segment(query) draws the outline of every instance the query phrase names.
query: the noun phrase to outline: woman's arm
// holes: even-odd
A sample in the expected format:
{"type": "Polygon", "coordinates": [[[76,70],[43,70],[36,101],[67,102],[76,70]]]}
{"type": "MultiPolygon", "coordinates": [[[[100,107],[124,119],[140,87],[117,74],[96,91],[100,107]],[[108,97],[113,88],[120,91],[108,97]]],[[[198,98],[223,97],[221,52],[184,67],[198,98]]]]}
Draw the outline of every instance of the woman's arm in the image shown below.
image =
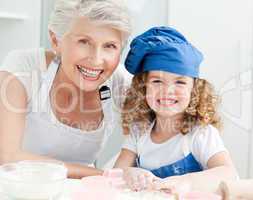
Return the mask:
{"type": "MultiPolygon", "coordinates": [[[[37,155],[27,152],[22,151],[21,149],[23,137],[23,133],[25,128],[25,123],[27,104],[27,95],[24,87],[20,81],[13,75],[7,72],[0,72],[0,164],[1,164],[23,160],[53,160],[53,158],[42,156],[37,155]]],[[[101,175],[103,171],[93,168],[76,164],[64,163],[68,169],[68,176],[71,178],[81,178],[85,176],[94,175],[101,175]]]]}
{"type": "MultiPolygon", "coordinates": [[[[79,179],[86,176],[92,176],[101,175],[103,174],[103,170],[98,169],[91,167],[86,166],[79,164],[74,164],[66,162],[63,164],[67,167],[68,171],[68,178],[79,179]]],[[[16,155],[15,156],[8,159],[10,163],[11,162],[12,162],[24,160],[43,160],[60,161],[46,156],[41,156],[37,155],[27,152],[22,151],[18,151],[16,155]]]]}

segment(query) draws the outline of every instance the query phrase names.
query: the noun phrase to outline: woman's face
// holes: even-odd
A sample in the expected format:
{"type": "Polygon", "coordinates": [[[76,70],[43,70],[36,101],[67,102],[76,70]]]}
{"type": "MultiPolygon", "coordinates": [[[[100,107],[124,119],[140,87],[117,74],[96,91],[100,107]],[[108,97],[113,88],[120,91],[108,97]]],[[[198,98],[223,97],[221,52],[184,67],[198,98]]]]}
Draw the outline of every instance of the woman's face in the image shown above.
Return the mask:
{"type": "Polygon", "coordinates": [[[146,98],[147,102],[151,109],[155,111],[156,115],[164,117],[170,117],[183,113],[188,106],[190,101],[192,88],[193,88],[193,78],[190,77],[177,75],[172,73],[159,71],[150,71],[147,77],[146,94],[146,98]]]}
{"type": "Polygon", "coordinates": [[[95,90],[110,77],[117,66],[119,64],[122,47],[122,40],[121,33],[115,29],[91,21],[84,17],[81,17],[74,20],[69,31],[64,35],[62,39],[59,43],[59,52],[61,56],[62,65],[61,66],[68,79],[74,83],[78,87],[82,90],[87,91],[93,91],[95,90]]]}

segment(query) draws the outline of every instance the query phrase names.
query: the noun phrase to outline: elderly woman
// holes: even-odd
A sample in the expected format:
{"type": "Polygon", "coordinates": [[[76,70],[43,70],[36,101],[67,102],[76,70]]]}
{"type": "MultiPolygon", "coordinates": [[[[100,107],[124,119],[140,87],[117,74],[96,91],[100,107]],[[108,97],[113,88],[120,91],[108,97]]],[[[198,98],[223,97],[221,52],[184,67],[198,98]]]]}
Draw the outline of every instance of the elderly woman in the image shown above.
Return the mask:
{"type": "Polygon", "coordinates": [[[0,164],[22,160],[59,160],[64,162],[68,169],[68,176],[72,178],[80,178],[84,176],[102,174],[101,170],[92,167],[107,139],[113,130],[113,124],[117,123],[117,107],[112,105],[119,105],[118,98],[121,94],[124,83],[123,77],[116,68],[118,66],[122,49],[129,35],[131,27],[127,9],[118,1],[105,0],[101,1],[91,0],[56,0],[55,7],[49,22],[49,30],[52,47],[50,51],[42,49],[15,51],[9,54],[0,68],[0,83],[1,87],[0,110],[0,164]]]}

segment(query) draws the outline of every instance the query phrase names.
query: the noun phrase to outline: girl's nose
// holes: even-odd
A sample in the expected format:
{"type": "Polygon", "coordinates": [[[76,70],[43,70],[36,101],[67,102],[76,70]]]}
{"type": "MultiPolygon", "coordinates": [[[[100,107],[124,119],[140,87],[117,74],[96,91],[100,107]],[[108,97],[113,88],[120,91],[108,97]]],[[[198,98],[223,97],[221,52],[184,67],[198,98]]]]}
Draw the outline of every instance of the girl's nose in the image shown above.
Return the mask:
{"type": "Polygon", "coordinates": [[[169,84],[171,85],[168,85],[167,92],[169,94],[174,94],[175,92],[175,87],[177,87],[173,84],[169,84]]]}

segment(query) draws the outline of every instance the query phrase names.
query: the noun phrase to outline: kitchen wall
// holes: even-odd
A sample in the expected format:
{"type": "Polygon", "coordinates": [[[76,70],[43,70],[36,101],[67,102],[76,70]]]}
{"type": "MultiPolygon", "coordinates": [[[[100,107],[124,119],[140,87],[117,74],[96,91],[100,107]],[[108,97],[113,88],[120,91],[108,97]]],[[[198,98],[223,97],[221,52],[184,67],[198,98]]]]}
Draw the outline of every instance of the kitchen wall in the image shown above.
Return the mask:
{"type": "MultiPolygon", "coordinates": [[[[134,31],[133,36],[142,32],[151,26],[164,25],[170,24],[186,34],[189,39],[205,53],[205,60],[201,67],[202,75],[213,83],[224,100],[220,108],[224,119],[224,128],[222,134],[226,145],[231,154],[236,165],[242,177],[253,177],[253,135],[252,126],[253,122],[252,113],[253,110],[252,105],[253,100],[252,96],[253,60],[253,19],[252,15],[253,11],[252,0],[237,1],[221,0],[214,0],[210,1],[196,0],[187,1],[183,0],[147,0],[137,0],[127,0],[128,4],[131,9],[134,20],[134,31]]],[[[41,46],[51,48],[48,40],[47,23],[54,0],[0,0],[0,63],[9,50],[20,48],[35,48],[41,46]]],[[[102,166],[113,156],[119,151],[123,138],[118,134],[120,127],[115,130],[108,144],[106,149],[101,156],[98,162],[98,166],[102,166]]],[[[123,60],[127,50],[123,54],[123,60]]]]}
{"type": "Polygon", "coordinates": [[[35,48],[40,46],[40,34],[41,30],[40,28],[41,22],[40,24],[41,16],[40,18],[41,12],[41,1],[37,0],[0,0],[0,37],[0,64],[3,59],[10,50],[15,49],[31,48],[35,48]]]}
{"type": "Polygon", "coordinates": [[[241,177],[253,177],[253,132],[252,128],[253,120],[252,115],[253,109],[252,104],[253,100],[252,96],[253,88],[253,16],[253,4],[252,0],[237,1],[223,0],[214,0],[210,1],[196,0],[187,1],[183,0],[169,0],[169,24],[175,26],[186,34],[190,40],[204,52],[205,56],[205,60],[201,66],[202,77],[206,78],[214,84],[222,99],[222,104],[220,109],[224,120],[224,127],[222,134],[226,145],[231,154],[234,161],[240,173],[241,177]]]}

